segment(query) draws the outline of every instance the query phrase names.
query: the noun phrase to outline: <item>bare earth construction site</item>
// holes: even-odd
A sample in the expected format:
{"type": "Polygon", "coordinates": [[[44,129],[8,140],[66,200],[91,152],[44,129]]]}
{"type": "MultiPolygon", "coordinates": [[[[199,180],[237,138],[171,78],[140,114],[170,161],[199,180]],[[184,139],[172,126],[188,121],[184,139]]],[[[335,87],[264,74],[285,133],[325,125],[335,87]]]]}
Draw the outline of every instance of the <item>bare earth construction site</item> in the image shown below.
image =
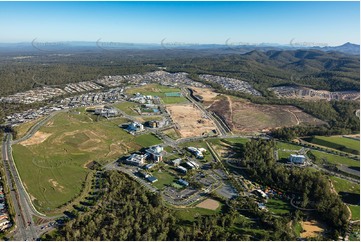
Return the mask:
{"type": "Polygon", "coordinates": [[[195,105],[191,104],[179,104],[177,105],[168,105],[166,108],[170,114],[172,119],[176,124],[181,137],[185,138],[195,136],[200,136],[205,135],[211,132],[216,129],[215,125],[214,125],[213,121],[203,114],[195,105]]]}
{"type": "Polygon", "coordinates": [[[201,96],[203,101],[203,105],[209,109],[207,110],[214,112],[224,120],[234,133],[247,133],[266,132],[275,128],[285,127],[303,124],[318,125],[326,123],[314,117],[293,106],[287,105],[267,105],[255,104],[243,99],[230,96],[217,94],[209,89],[193,89],[195,94],[201,96]]]}

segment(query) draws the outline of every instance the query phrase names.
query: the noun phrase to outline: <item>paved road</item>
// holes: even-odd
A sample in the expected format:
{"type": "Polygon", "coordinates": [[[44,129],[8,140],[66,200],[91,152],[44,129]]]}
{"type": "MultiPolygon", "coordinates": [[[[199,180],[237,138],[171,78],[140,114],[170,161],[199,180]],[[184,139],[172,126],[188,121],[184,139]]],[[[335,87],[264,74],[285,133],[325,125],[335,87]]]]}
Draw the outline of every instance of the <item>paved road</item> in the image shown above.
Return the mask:
{"type": "Polygon", "coordinates": [[[360,177],[360,170],[358,170],[352,169],[345,165],[342,164],[338,166],[338,169],[346,173],[354,175],[360,177]]]}
{"type": "Polygon", "coordinates": [[[12,142],[14,144],[24,141],[30,138],[45,124],[53,117],[58,113],[61,112],[68,111],[66,110],[62,110],[60,111],[55,111],[51,113],[46,117],[42,120],[40,121],[30,128],[26,135],[19,139],[12,142]]]}
{"type": "Polygon", "coordinates": [[[312,167],[317,169],[318,170],[322,171],[327,174],[339,177],[340,178],[350,181],[354,183],[356,183],[360,184],[360,180],[356,179],[343,175],[339,173],[334,172],[318,166],[316,164],[312,164],[312,167]]]}
{"type": "Polygon", "coordinates": [[[300,207],[296,205],[295,205],[293,201],[294,201],[294,198],[292,198],[290,202],[291,206],[292,206],[297,209],[303,211],[314,211],[317,209],[309,209],[300,207]]]}
{"type": "Polygon", "coordinates": [[[2,148],[2,153],[8,185],[10,189],[10,195],[15,212],[15,216],[16,228],[13,237],[16,240],[22,241],[27,240],[34,240],[38,238],[38,233],[37,235],[32,217],[31,209],[27,202],[26,195],[22,189],[21,181],[18,175],[12,158],[10,146],[11,144],[11,135],[6,133],[2,148]]]}
{"type": "MultiPolygon", "coordinates": [[[[336,152],[337,153],[341,153],[348,157],[352,159],[353,158],[349,157],[350,155],[356,157],[358,159],[359,159],[359,155],[353,155],[349,153],[338,150],[333,149],[321,146],[321,145],[314,144],[301,139],[298,139],[300,143],[297,145],[303,146],[310,147],[314,146],[317,148],[307,148],[309,149],[330,154],[335,155],[336,152]]],[[[288,142],[288,143],[293,144],[293,143],[288,142]]],[[[336,154],[337,155],[339,154],[336,154]]]]}
{"type": "Polygon", "coordinates": [[[193,104],[198,107],[202,112],[214,122],[217,127],[217,128],[221,135],[227,135],[227,133],[228,127],[216,118],[200,104],[190,96],[190,93],[188,89],[184,88],[182,88],[182,92],[187,99],[193,104]]]}
{"type": "Polygon", "coordinates": [[[20,195],[24,198],[32,214],[42,218],[46,218],[48,219],[53,217],[49,217],[44,214],[37,211],[32,202],[29,195],[24,187],[17,169],[12,155],[11,143],[12,136],[11,134],[7,134],[7,150],[8,158],[10,166],[10,172],[12,173],[20,195]]]}

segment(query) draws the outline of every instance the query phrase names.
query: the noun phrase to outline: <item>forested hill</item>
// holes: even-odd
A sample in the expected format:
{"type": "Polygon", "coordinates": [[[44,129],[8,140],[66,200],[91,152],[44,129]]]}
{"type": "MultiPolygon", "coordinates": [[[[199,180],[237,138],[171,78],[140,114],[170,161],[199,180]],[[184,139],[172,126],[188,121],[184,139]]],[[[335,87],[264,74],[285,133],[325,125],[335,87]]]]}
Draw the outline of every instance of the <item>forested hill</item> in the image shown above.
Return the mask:
{"type": "Polygon", "coordinates": [[[80,206],[68,213],[74,219],[68,220],[66,224],[52,233],[44,235],[42,240],[57,241],[93,240],[98,241],[208,241],[280,240],[284,241],[296,239],[295,233],[289,226],[293,219],[291,214],[283,217],[270,216],[259,210],[257,205],[248,198],[243,198],[238,201],[232,200],[219,213],[212,215],[196,215],[193,221],[182,218],[175,210],[165,205],[160,195],[151,193],[127,176],[118,172],[113,171],[104,173],[104,187],[108,190],[100,192],[98,200],[91,200],[91,204],[80,206]],[[250,222],[241,212],[253,217],[260,218],[250,222]]]}
{"type": "Polygon", "coordinates": [[[68,52],[64,50],[56,52],[29,52],[25,53],[17,52],[2,53],[0,57],[0,96],[27,90],[43,85],[58,85],[95,79],[103,75],[114,75],[140,73],[157,70],[161,66],[172,72],[183,71],[195,74],[212,74],[237,78],[250,82],[265,95],[269,95],[266,88],[276,85],[294,84],[333,91],[346,90],[359,90],[359,56],[348,55],[335,52],[326,52],[319,50],[269,50],[265,51],[255,50],[246,53],[237,49],[172,49],[124,50],[110,51],[94,50],[68,52]]]}
{"type": "Polygon", "coordinates": [[[346,55],[334,52],[326,52],[318,50],[294,50],[284,51],[272,50],[265,52],[256,50],[240,55],[228,55],[206,60],[196,58],[191,62],[198,67],[197,72],[210,72],[213,74],[224,75],[245,80],[253,84],[255,88],[267,94],[266,89],[268,87],[278,85],[294,85],[307,86],[316,89],[322,89],[331,91],[352,90],[359,90],[360,75],[359,70],[359,56],[354,56],[346,55]]]}

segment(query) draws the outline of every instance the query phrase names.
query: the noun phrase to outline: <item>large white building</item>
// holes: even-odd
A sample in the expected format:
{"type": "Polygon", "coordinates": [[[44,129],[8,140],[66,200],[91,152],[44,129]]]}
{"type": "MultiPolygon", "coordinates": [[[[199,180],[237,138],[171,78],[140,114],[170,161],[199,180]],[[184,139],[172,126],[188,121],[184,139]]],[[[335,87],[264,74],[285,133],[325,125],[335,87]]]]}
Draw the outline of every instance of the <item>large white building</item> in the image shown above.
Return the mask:
{"type": "Polygon", "coordinates": [[[307,158],[303,155],[297,155],[291,154],[289,158],[289,161],[296,164],[304,164],[304,163],[306,159],[307,158]]]}
{"type": "Polygon", "coordinates": [[[137,166],[141,166],[144,165],[146,157],[146,155],[134,154],[133,154],[127,158],[126,161],[129,164],[137,166]]]}
{"type": "Polygon", "coordinates": [[[146,150],[146,152],[150,157],[154,161],[158,162],[162,161],[163,155],[163,147],[158,145],[150,147],[146,150]]]}
{"type": "Polygon", "coordinates": [[[139,132],[144,130],[144,128],[143,124],[142,124],[138,122],[132,122],[132,123],[128,125],[127,130],[131,132],[139,132]]]}
{"type": "Polygon", "coordinates": [[[193,153],[196,157],[196,158],[203,159],[204,157],[203,152],[206,152],[206,149],[202,148],[188,147],[187,146],[187,150],[193,153]]]}

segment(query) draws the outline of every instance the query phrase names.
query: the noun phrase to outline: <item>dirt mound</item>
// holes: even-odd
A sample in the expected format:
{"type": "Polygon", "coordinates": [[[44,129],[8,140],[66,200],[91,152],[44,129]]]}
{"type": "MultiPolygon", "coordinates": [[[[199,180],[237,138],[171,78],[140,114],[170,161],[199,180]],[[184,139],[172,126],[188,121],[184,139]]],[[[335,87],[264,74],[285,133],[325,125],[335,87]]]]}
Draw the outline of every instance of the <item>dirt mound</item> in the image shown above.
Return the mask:
{"type": "Polygon", "coordinates": [[[52,186],[54,188],[61,192],[63,192],[64,188],[64,187],[58,184],[58,182],[52,179],[47,180],[49,181],[49,182],[52,186]]]}
{"type": "Polygon", "coordinates": [[[192,91],[193,90],[195,95],[197,95],[201,96],[204,102],[210,102],[214,100],[214,98],[218,96],[219,94],[214,92],[210,89],[202,88],[198,88],[192,87],[192,91]]]}
{"type": "Polygon", "coordinates": [[[32,137],[24,141],[20,142],[21,145],[26,146],[34,145],[43,143],[48,137],[52,135],[51,133],[46,133],[39,131],[37,131],[32,137]]]}

